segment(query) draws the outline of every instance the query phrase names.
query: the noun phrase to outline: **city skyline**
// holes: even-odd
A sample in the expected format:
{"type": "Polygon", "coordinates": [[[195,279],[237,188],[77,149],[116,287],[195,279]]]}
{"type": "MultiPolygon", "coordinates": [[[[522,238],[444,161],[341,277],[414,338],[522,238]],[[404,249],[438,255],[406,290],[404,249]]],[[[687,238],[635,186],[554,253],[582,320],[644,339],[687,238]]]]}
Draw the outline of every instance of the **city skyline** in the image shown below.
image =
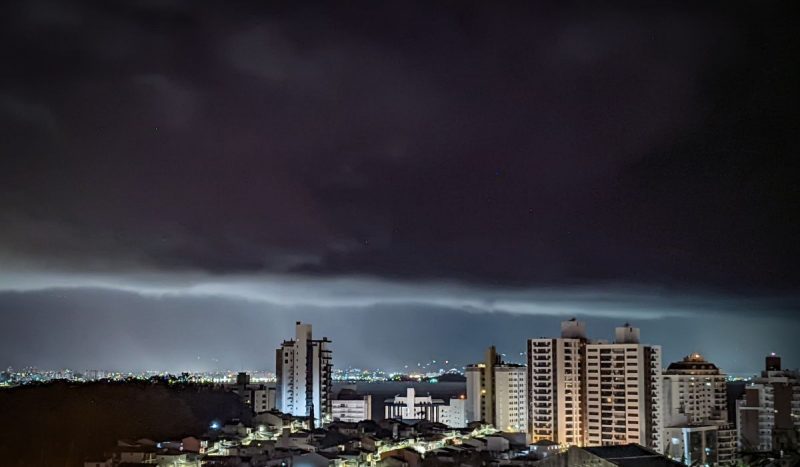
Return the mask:
{"type": "Polygon", "coordinates": [[[121,467],[126,466],[353,467],[800,466],[800,226],[800,45],[795,2],[749,0],[689,2],[540,2],[448,0],[285,2],[254,0],[8,0],[0,2],[0,409],[7,421],[0,431],[0,464],[11,466],[121,467]]]}
{"type": "MultiPolygon", "coordinates": [[[[13,387],[2,393],[4,405],[34,391],[65,394],[81,400],[99,415],[89,427],[107,423],[129,404],[179,402],[184,414],[211,409],[194,425],[195,435],[171,427],[152,438],[123,439],[113,431],[102,436],[101,446],[117,442],[117,448],[84,462],[84,467],[109,467],[139,461],[144,465],[172,463],[199,466],[219,460],[232,465],[266,464],[287,459],[300,463],[312,459],[318,466],[386,466],[462,456],[473,465],[487,465],[487,459],[513,458],[531,465],[584,465],[572,456],[592,459],[592,464],[612,466],[627,458],[638,464],[673,466],[750,464],[771,455],[792,466],[797,462],[796,437],[800,407],[800,371],[787,369],[775,353],[765,356],[762,372],[747,383],[727,379],[724,371],[696,352],[666,366],[659,346],[641,344],[641,329],[626,323],[615,328],[613,341],[590,339],[585,322],[573,318],[560,323],[561,335],[528,340],[527,365],[505,362],[493,345],[486,350],[483,361],[465,367],[465,380],[441,388],[418,381],[393,386],[387,381],[376,384],[331,383],[332,340],[314,338],[311,323],[296,322],[294,339],[283,339],[275,354],[277,373],[274,382],[258,381],[243,371],[219,381],[184,373],[179,376],[151,375],[145,378],[90,378],[13,387]],[[119,398],[120,392],[139,392],[133,399],[119,398]],[[206,399],[191,409],[186,401],[206,399]],[[220,412],[237,413],[231,419],[220,412]],[[600,464],[603,456],[614,461],[600,464]]],[[[67,452],[48,444],[47,457],[83,458],[93,448],[80,446],[74,455],[74,440],[67,452]]],[[[36,452],[29,447],[10,452],[24,460],[36,452]]],[[[49,410],[63,411],[71,402],[55,403],[49,410]]],[[[45,449],[39,459],[44,464],[45,449]]]]}
{"type": "Polygon", "coordinates": [[[360,3],[321,6],[199,2],[11,2],[1,5],[4,70],[0,88],[0,367],[157,368],[167,370],[270,367],[272,342],[290,334],[295,320],[310,322],[334,341],[337,360],[351,366],[390,367],[445,354],[462,365],[480,360],[481,350],[491,345],[512,356],[525,351],[526,339],[557,334],[560,321],[575,316],[609,340],[608,330],[627,321],[642,329],[642,342],[662,346],[665,362],[698,351],[733,375],[757,372],[762,356],[776,351],[788,362],[800,362],[800,293],[797,208],[797,40],[788,3],[715,2],[642,8],[623,4],[545,6],[536,4],[360,3]]]}

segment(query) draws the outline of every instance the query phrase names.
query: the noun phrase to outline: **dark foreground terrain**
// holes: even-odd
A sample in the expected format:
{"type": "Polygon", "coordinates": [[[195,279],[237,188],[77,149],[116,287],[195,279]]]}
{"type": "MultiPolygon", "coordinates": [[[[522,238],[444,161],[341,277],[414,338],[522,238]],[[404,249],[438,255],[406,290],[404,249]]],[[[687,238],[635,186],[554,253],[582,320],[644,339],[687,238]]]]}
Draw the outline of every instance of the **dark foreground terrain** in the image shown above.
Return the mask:
{"type": "Polygon", "coordinates": [[[235,395],[210,386],[136,381],[121,383],[94,383],[78,384],[62,382],[0,390],[0,457],[3,466],[81,466],[85,458],[101,455],[114,447],[118,439],[130,438],[175,439],[187,435],[204,434],[212,420],[223,421],[234,418],[248,420],[249,412],[235,395]]]}

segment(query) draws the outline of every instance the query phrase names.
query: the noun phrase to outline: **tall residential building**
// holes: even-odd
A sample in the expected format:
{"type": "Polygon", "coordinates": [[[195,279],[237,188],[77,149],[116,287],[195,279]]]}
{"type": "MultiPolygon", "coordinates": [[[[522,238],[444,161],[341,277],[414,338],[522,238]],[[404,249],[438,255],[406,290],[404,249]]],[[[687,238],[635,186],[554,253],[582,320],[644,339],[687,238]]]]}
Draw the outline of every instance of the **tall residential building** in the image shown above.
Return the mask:
{"type": "Polygon", "coordinates": [[[492,424],[498,429],[510,432],[527,432],[527,368],[522,365],[503,362],[493,346],[486,350],[485,362],[466,366],[467,388],[467,405],[466,410],[467,422],[482,421],[492,424]]]}
{"type": "Polygon", "coordinates": [[[277,410],[297,416],[312,416],[317,424],[329,421],[332,413],[331,400],[332,383],[331,374],[332,368],[331,341],[324,337],[320,340],[313,340],[312,335],[312,326],[298,321],[296,325],[296,336],[294,340],[285,341],[276,352],[277,400],[277,410]]]}
{"type": "Polygon", "coordinates": [[[755,378],[751,385],[746,386],[744,397],[737,404],[738,447],[745,451],[773,451],[797,449],[797,431],[800,427],[800,372],[781,369],[780,358],[773,354],[766,358],[766,368],[759,378],[755,378]]]}
{"type": "Polygon", "coordinates": [[[663,388],[664,426],[672,426],[686,424],[698,425],[709,423],[727,422],[726,376],[712,363],[707,362],[700,354],[695,353],[685,357],[682,361],[671,363],[663,373],[663,388]]]}
{"type": "Polygon", "coordinates": [[[616,329],[614,343],[590,343],[586,345],[586,378],[585,385],[586,403],[584,443],[589,446],[637,443],[662,452],[662,436],[661,391],[662,387],[661,346],[642,345],[639,341],[639,329],[626,324],[616,329]]]}
{"type": "Polygon", "coordinates": [[[669,456],[691,465],[698,463],[702,465],[727,465],[735,459],[735,430],[729,423],[727,415],[727,395],[725,374],[713,364],[707,361],[697,352],[686,357],[681,361],[670,364],[663,374],[663,404],[665,443],[669,456]]]}
{"type": "Polygon", "coordinates": [[[529,339],[527,353],[529,375],[528,386],[529,432],[532,442],[547,440],[566,445],[583,445],[583,365],[586,340],[585,323],[572,319],[561,323],[561,338],[529,339]]]}

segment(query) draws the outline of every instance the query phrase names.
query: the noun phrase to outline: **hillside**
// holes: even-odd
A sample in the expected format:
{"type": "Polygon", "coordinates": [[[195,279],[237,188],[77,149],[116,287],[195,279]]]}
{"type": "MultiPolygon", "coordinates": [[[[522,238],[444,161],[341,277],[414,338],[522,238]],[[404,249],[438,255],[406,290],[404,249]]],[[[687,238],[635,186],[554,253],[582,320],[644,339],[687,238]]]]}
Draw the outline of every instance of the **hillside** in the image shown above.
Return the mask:
{"type": "Polygon", "coordinates": [[[3,416],[3,422],[0,426],[0,458],[6,466],[80,466],[85,458],[98,456],[114,448],[118,439],[128,438],[175,439],[184,435],[204,433],[212,420],[224,420],[235,418],[247,419],[250,413],[235,395],[210,386],[182,385],[138,381],[121,383],[95,383],[79,384],[59,382],[36,386],[19,387],[0,391],[0,412],[3,416]]]}

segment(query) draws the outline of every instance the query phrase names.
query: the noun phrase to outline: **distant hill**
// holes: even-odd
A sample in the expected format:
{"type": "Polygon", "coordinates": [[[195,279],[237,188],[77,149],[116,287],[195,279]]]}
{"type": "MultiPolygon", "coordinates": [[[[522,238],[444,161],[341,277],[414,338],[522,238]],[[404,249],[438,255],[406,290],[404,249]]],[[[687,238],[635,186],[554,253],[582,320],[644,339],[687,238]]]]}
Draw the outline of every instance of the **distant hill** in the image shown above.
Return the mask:
{"type": "Polygon", "coordinates": [[[204,433],[212,420],[226,420],[236,418],[249,421],[249,410],[235,395],[210,386],[157,383],[137,381],[121,383],[93,383],[79,384],[59,382],[36,386],[23,386],[0,391],[0,414],[4,415],[0,428],[0,457],[4,466],[81,466],[85,458],[99,456],[115,447],[118,439],[147,437],[154,440],[173,439],[192,434],[197,435],[204,433]]]}
{"type": "Polygon", "coordinates": [[[466,382],[466,377],[460,374],[454,373],[445,373],[435,378],[440,382],[466,382]]]}

